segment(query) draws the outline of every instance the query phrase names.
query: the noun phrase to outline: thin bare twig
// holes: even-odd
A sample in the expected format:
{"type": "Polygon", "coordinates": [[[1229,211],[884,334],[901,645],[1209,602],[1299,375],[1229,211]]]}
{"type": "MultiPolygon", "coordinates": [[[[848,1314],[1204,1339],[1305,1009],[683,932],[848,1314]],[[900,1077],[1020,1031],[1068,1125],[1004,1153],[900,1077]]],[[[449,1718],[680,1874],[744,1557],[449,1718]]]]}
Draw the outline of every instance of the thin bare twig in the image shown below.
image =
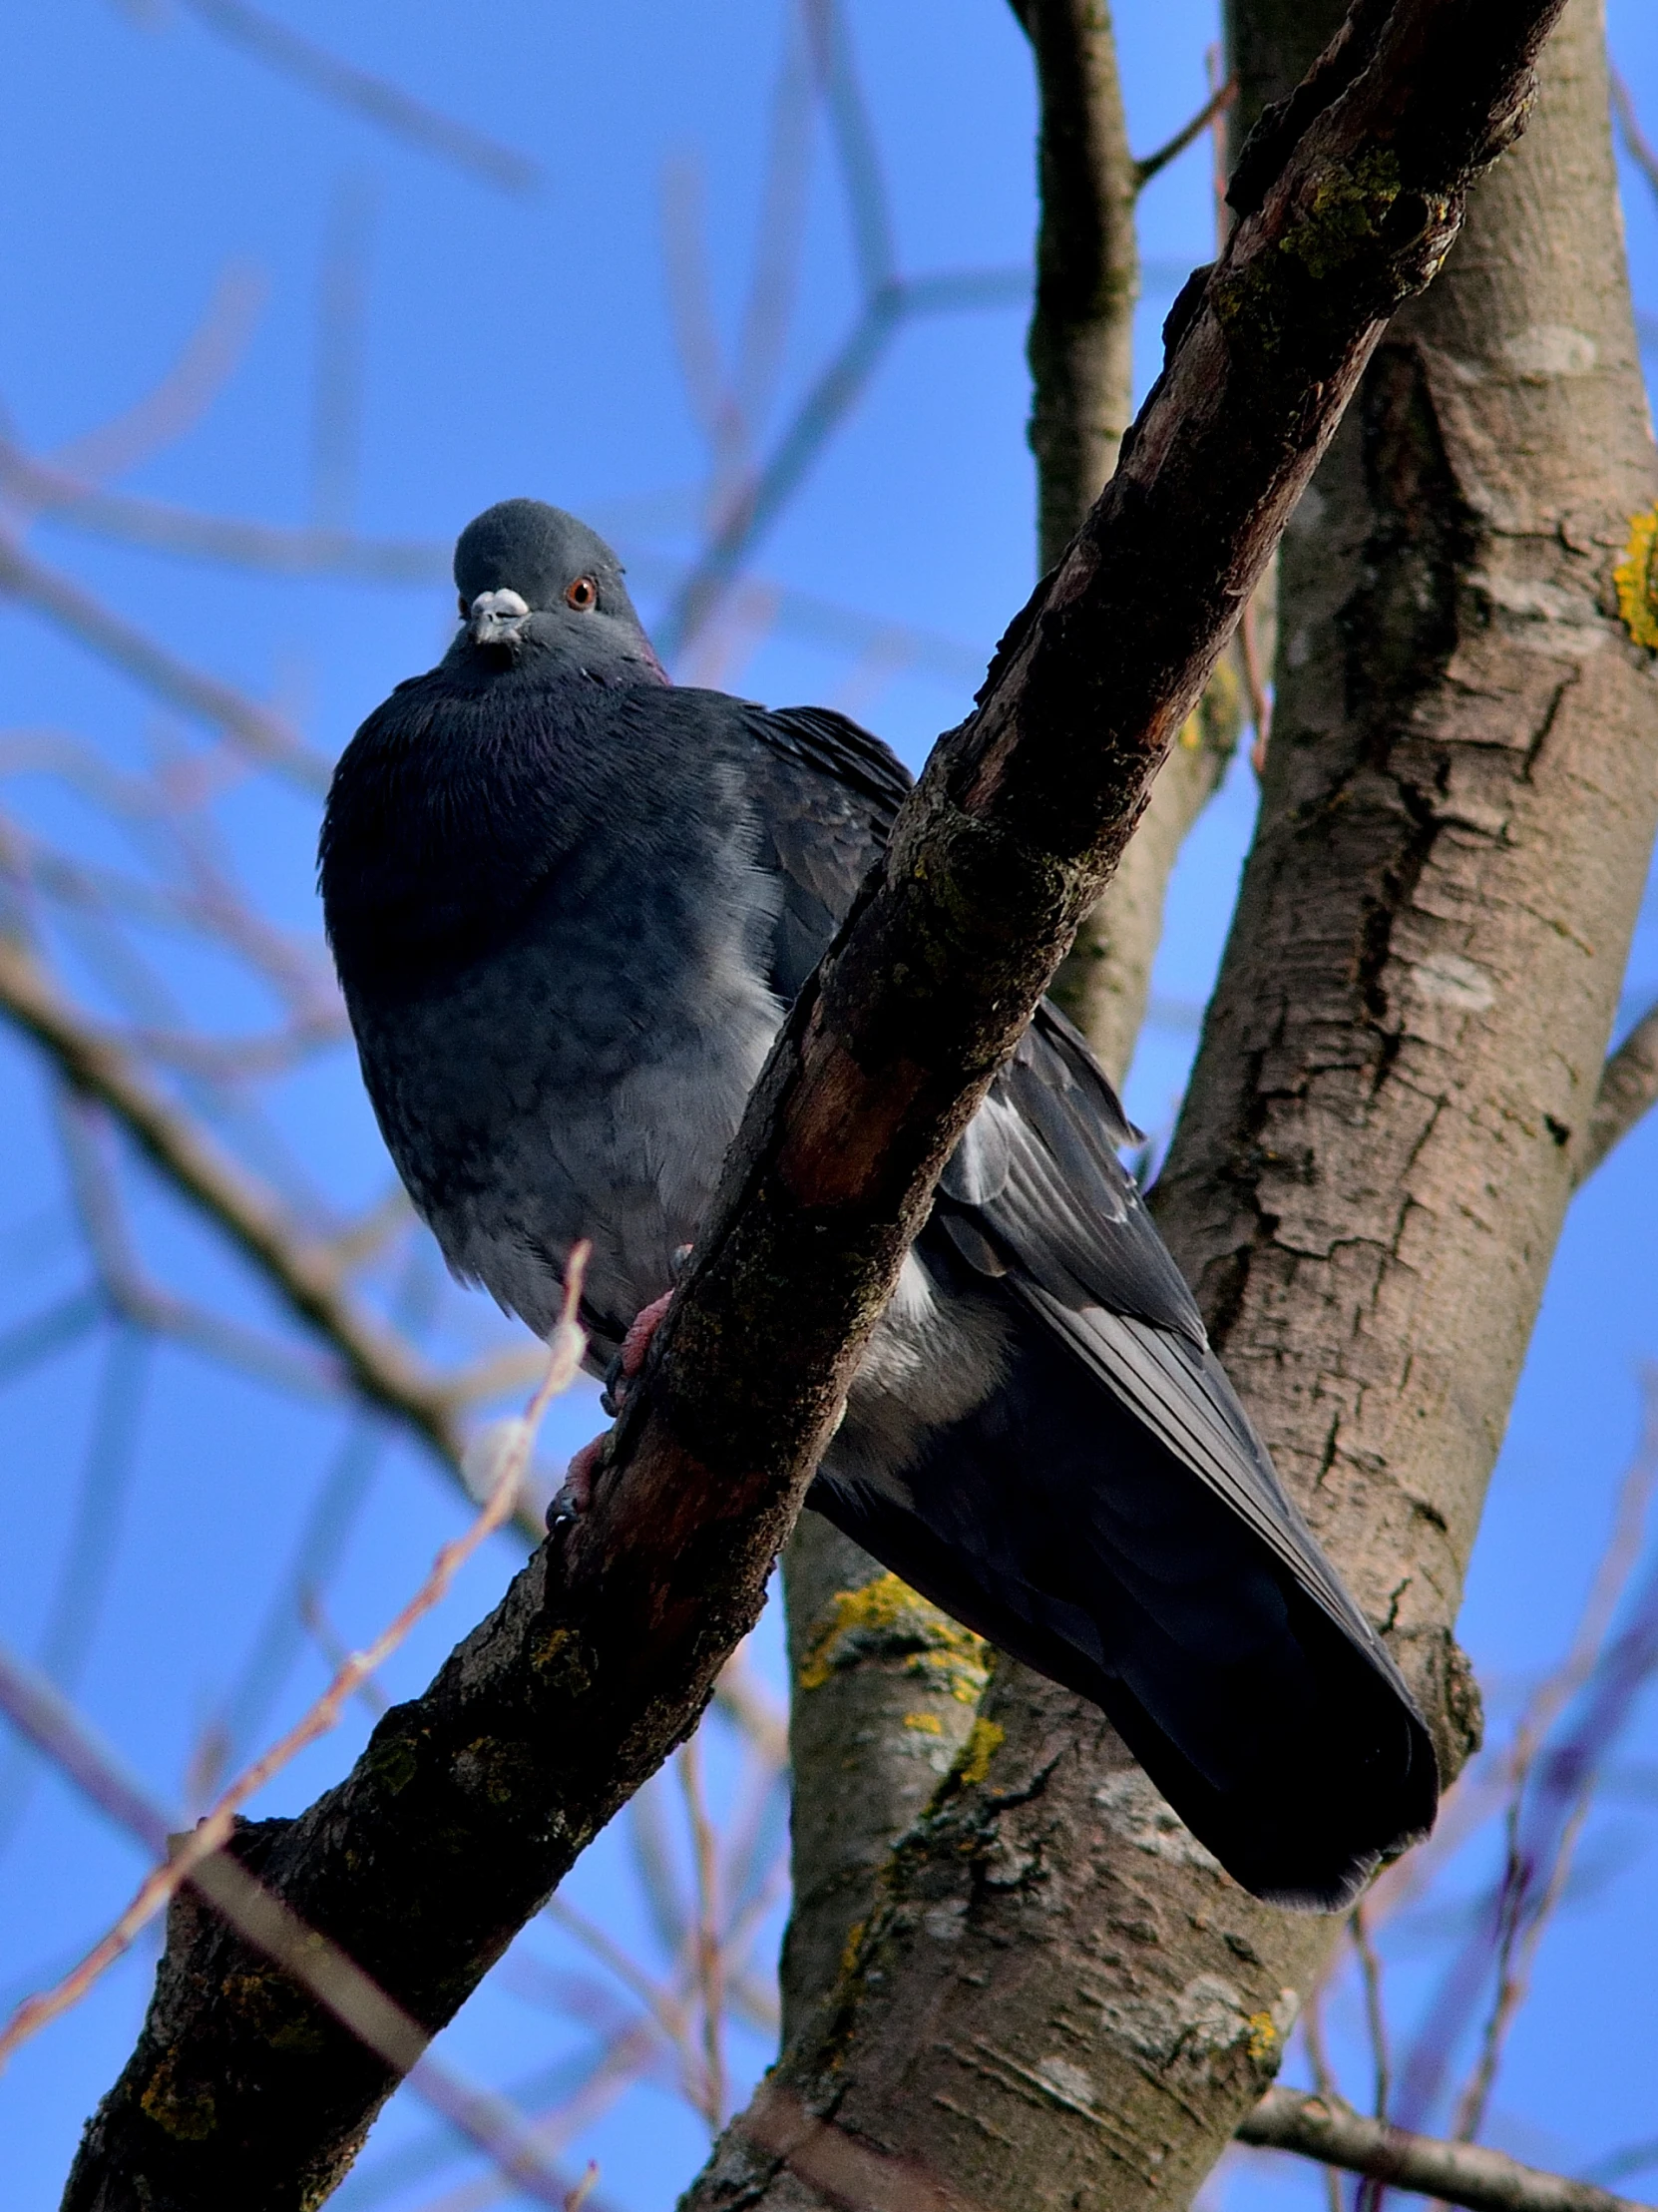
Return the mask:
{"type": "MultiPolygon", "coordinates": [[[[1301,2023],[1318,2095],[1328,2102],[1337,2099],[1335,2079],[1324,2042],[1322,2012],[1323,1989],[1315,1986],[1303,2010],[1301,2023]]],[[[1342,2212],[1341,2192],[1337,2168],[1323,2163],[1321,2173],[1327,2212],[1342,2212]]]]}
{"type": "Polygon", "coordinates": [[[1582,1134],[1574,1164],[1574,1182],[1580,1186],[1658,1101],[1658,1008],[1656,1004],[1642,1016],[1604,1065],[1592,1111],[1582,1134]]]}
{"type": "MultiPolygon", "coordinates": [[[[405,2079],[409,2088],[539,2202],[563,2208],[569,2204],[568,2186],[542,2164],[536,2144],[507,2100],[474,2087],[447,2065],[427,2055],[428,2031],[402,2009],[345,1954],[266,1891],[233,1857],[218,1852],[190,1874],[190,1884],[248,1942],[265,1954],[405,2079]]],[[[0,1707],[16,1729],[101,1811],[164,1862],[176,1843],[170,1820],[53,1686],[0,1644],[0,1707]]]]}
{"type": "Polygon", "coordinates": [[[327,220],[318,291],[311,433],[310,521],[320,529],[348,529],[355,500],[361,453],[364,361],[370,248],[376,195],[364,178],[347,176],[335,189],[327,220]]]}
{"type": "Polygon", "coordinates": [[[1658,1667],[1658,1562],[1653,1562],[1634,1598],[1624,1627],[1602,1647],[1572,1715],[1557,1735],[1524,1755],[1523,1787],[1516,1786],[1510,1803],[1508,1844],[1502,1881],[1446,1971],[1403,2073],[1397,2114],[1408,2125],[1435,2109],[1453,2052],[1475,2013],[1497,1961],[1497,1993],[1485,2035],[1500,2040],[1514,2009],[1505,1992],[1517,1977],[1521,1988],[1535,1941],[1520,1941],[1546,1922],[1562,1894],[1567,1864],[1608,1752],[1628,1725],[1642,1690],[1658,1667]]]}
{"type": "Polygon", "coordinates": [[[1237,2130],[1236,2140],[1254,2146],[1291,2150],[1333,2166],[1475,2212],[1645,2212],[1642,2208],[1590,2184],[1525,2166],[1494,2149],[1415,2134],[1359,2113],[1337,2100],[1286,2088],[1273,2088],[1237,2130]]]}
{"type": "MultiPolygon", "coordinates": [[[[486,1501],[468,1531],[442,1548],[424,1583],[367,1649],[350,1654],[325,1691],[293,1727],[222,1792],[213,1808],[149,1877],[111,1931],[57,1988],[26,2000],[0,2033],[0,2066],[32,2033],[75,2005],[140,1931],[231,1837],[237,1812],[307,1745],[335,1726],[348,1699],[402,1642],[415,1624],[442,1600],[459,1569],[486,1539],[510,1519],[527,1469],[537,1430],[548,1405],[579,1374],[587,1339],[576,1318],[589,1247],[578,1243],[567,1262],[564,1311],[550,1338],[546,1377],[521,1418],[490,1431],[490,1478],[486,1501]]],[[[287,1913],[273,1898],[263,1900],[275,1913],[287,1913]]]]}
{"type": "MultiPolygon", "coordinates": [[[[142,546],[184,559],[290,577],[343,575],[389,587],[443,585],[449,578],[450,547],[434,541],[375,539],[344,531],[286,527],[201,513],[135,494],[109,492],[57,472],[0,438],[0,488],[37,511],[96,537],[142,546]]],[[[767,586],[774,593],[778,629],[839,652],[867,650],[872,642],[901,641],[915,665],[954,685],[971,685],[983,671],[980,654],[943,635],[782,587],[767,586]]],[[[1008,269],[969,270],[914,284],[923,311],[986,307],[1024,299],[1030,284],[1026,270],[1008,269]]],[[[679,590],[689,572],[684,562],[632,546],[628,570],[654,589],[679,590]]]]}
{"type": "Polygon", "coordinates": [[[1573,1808],[1557,1840],[1539,1895],[1534,1864],[1529,1863],[1521,1843],[1519,1792],[1509,1821],[1502,1894],[1498,1905],[1494,1989],[1475,2063],[1459,2097],[1451,2130],[1454,2141],[1471,2142],[1480,2127],[1509,2031],[1527,1996],[1538,1946],[1563,1894],[1578,1841],[1591,1804],[1586,1791],[1573,1808]]]}
{"type": "Polygon", "coordinates": [[[268,294],[268,277],[257,265],[237,259],[223,268],[200,321],[174,363],[153,388],[122,413],[54,449],[50,467],[93,483],[122,473],[183,435],[199,420],[231,377],[243,357],[268,294]]]}
{"type": "Polygon", "coordinates": [[[73,1197],[112,1316],[122,1317],[136,1329],[190,1345],[213,1359],[307,1397],[333,1397],[338,1384],[320,1361],[297,1352],[289,1345],[154,1286],[136,1260],[116,1180],[100,1151],[90,1117],[101,1109],[70,1092],[60,1097],[58,1120],[73,1197]]]}
{"type": "MultiPolygon", "coordinates": [[[[599,1926],[557,1894],[545,1908],[546,1915],[606,1967],[644,2007],[652,2023],[680,2060],[683,2081],[690,2084],[698,2070],[684,2005],[678,1993],[654,1978],[599,1926]]],[[[701,2109],[701,2100],[693,2096],[689,2099],[701,2109]]]]}
{"type": "Polygon", "coordinates": [[[889,280],[868,296],[850,331],[809,388],[776,441],[766,462],[736,489],[718,526],[657,630],[662,652],[670,657],[683,650],[709,620],[759,538],[792,497],[838,427],[862,395],[901,327],[923,315],[1017,303],[1028,295],[1029,275],[1023,270],[990,268],[945,272],[929,277],[889,280]]]}
{"type": "Polygon", "coordinates": [[[1236,76],[1228,76],[1211,94],[1203,106],[1170,140],[1150,155],[1134,162],[1132,171],[1136,193],[1140,190],[1198,139],[1234,102],[1237,92],[1236,76]]]}
{"type": "Polygon", "coordinates": [[[1383,1997],[1383,1970],[1366,1916],[1363,1902],[1350,1915],[1349,1928],[1361,1969],[1368,2031],[1371,2043],[1374,2075],[1374,2115],[1379,2119],[1387,2118],[1391,2092],[1391,2058],[1386,2013],[1383,1997]]]}
{"type": "Polygon", "coordinates": [[[862,295],[851,329],[809,387],[762,463],[748,462],[755,417],[778,350],[787,295],[777,273],[787,237],[798,234],[798,188],[786,172],[796,150],[782,121],[776,131],[767,221],[743,329],[742,352],[730,377],[723,374],[711,307],[694,193],[678,189],[667,204],[669,288],[687,385],[714,452],[710,486],[714,509],[708,539],[659,628],[660,649],[670,659],[684,652],[710,624],[735,585],[748,556],[862,394],[902,326],[918,317],[1024,300],[1031,280],[1025,270],[961,270],[908,279],[899,276],[885,181],[839,0],[803,0],[807,43],[844,195],[862,295]]]}
{"type": "Polygon", "coordinates": [[[713,2135],[723,2123],[726,2098],[722,2029],[724,2006],[722,1950],[718,1927],[717,1847],[703,1792],[698,1738],[693,1736],[681,1749],[676,1762],[690,1830],[695,1878],[695,1919],[691,1938],[702,2017],[705,2088],[704,2112],[713,2135]]]}
{"type": "Polygon", "coordinates": [[[1628,84],[1619,71],[1615,67],[1609,72],[1612,102],[1626,149],[1654,192],[1658,196],[1658,152],[1644,135],[1628,84]]]}
{"type": "Polygon", "coordinates": [[[444,1385],[421,1368],[402,1341],[357,1309],[342,1288],[340,1261],[327,1246],[300,1240],[279,1203],[214,1145],[191,1119],[150,1088],[121,1050],[61,1000],[28,950],[14,938],[0,937],[0,1010],[46,1053],[68,1085],[103,1104],[174,1188],[186,1196],[239,1247],[300,1320],[336,1353],[358,1394],[415,1431],[453,1470],[460,1466],[462,1448],[451,1397],[444,1385]]]}
{"type": "MultiPolygon", "coordinates": [[[[298,1610],[301,1621],[328,1665],[338,1675],[350,1663],[350,1649],[334,1627],[316,1589],[307,1586],[300,1595],[298,1610]]],[[[355,1694],[376,1720],[389,1709],[390,1700],[377,1682],[366,1677],[357,1684],[355,1694]]]]}
{"type": "Polygon", "coordinates": [[[29,607],[191,717],[214,727],[258,764],[280,769],[312,792],[326,791],[329,763],[311,748],[279,717],[230,686],[190,666],[73,583],[4,539],[0,539],[0,592],[29,607]]]}
{"type": "Polygon", "coordinates": [[[516,196],[537,191],[542,181],[541,165],[472,128],[444,115],[381,78],[348,63],[240,0],[185,0],[185,4],[213,31],[329,102],[357,114],[409,146],[440,159],[490,185],[516,196]]]}
{"type": "Polygon", "coordinates": [[[1577,1843],[1592,1803],[1592,1788],[1582,1785],[1561,1829],[1539,1856],[1523,1828],[1525,1798],[1545,1728],[1570,1697],[1590,1680],[1605,1651],[1605,1640],[1619,1599],[1635,1565],[1658,1472],[1658,1389],[1650,1372],[1645,1379],[1646,1419],[1642,1445],[1621,1486],[1612,1534],[1597,1569],[1567,1658],[1531,1698],[1517,1728],[1510,1758],[1511,1788],[1505,1823],[1504,1866],[1495,1909],[1494,1988],[1475,2062],[1458,2100],[1451,2132],[1457,2141],[1471,2141],[1478,2132],[1511,2027],[1525,2000],[1540,1941],[1565,1891],[1577,1843]]]}

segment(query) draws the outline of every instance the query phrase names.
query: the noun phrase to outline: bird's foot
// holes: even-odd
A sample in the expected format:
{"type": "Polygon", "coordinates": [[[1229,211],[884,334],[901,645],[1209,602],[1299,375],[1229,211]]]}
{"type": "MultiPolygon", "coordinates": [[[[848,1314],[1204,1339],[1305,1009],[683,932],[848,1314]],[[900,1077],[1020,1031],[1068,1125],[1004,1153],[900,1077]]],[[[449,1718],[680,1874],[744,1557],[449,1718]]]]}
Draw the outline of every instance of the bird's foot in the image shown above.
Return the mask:
{"type": "Polygon", "coordinates": [[[627,1381],[633,1379],[642,1368],[655,1333],[665,1314],[673,1294],[671,1290],[649,1304],[637,1314],[625,1334],[619,1357],[620,1376],[627,1381]]]}
{"type": "Polygon", "coordinates": [[[549,1507],[547,1519],[550,1531],[573,1521],[590,1510],[593,1502],[595,1480],[607,1450],[610,1432],[606,1432],[579,1450],[568,1463],[564,1482],[549,1507]]]}
{"type": "MultiPolygon", "coordinates": [[[[607,1370],[601,1405],[614,1418],[618,1416],[628,1385],[642,1369],[652,1341],[674,1295],[671,1288],[639,1311],[625,1333],[621,1349],[607,1370]]],[[[671,1263],[675,1288],[682,1275],[693,1248],[687,1244],[676,1249],[671,1263]]]]}
{"type": "MultiPolygon", "coordinates": [[[[635,1317],[606,1375],[601,1401],[604,1411],[617,1419],[627,1387],[643,1367],[651,1343],[674,1293],[671,1289],[643,1308],[635,1317]]],[[[548,1523],[550,1530],[571,1522],[591,1509],[596,1479],[604,1463],[610,1442],[609,1431],[582,1448],[568,1463],[565,1481],[549,1508],[548,1523]]],[[[693,1249],[688,1243],[675,1250],[671,1264],[676,1286],[684,1271],[693,1249]]]]}

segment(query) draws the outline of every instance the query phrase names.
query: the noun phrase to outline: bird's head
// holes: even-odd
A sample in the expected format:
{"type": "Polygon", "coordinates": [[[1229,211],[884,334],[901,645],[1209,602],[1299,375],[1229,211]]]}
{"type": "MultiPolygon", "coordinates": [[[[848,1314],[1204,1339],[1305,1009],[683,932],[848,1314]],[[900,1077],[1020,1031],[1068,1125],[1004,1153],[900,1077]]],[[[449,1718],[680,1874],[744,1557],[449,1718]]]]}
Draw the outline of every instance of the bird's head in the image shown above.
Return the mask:
{"type": "Polygon", "coordinates": [[[453,569],[469,644],[515,658],[528,646],[567,655],[601,678],[628,671],[663,678],[662,670],[624,587],[622,567],[614,551],[592,530],[567,512],[537,500],[517,498],[494,505],[468,525],[457,542],[453,569]]]}

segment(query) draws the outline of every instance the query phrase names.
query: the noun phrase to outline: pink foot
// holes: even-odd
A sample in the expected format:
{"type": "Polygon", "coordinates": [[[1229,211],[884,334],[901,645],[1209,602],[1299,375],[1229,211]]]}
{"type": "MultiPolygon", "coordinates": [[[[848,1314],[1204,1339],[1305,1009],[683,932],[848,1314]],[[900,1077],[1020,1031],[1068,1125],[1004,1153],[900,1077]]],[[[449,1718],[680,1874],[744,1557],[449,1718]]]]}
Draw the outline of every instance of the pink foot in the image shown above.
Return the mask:
{"type": "Polygon", "coordinates": [[[586,1513],[592,1506],[595,1479],[605,1454],[610,1432],[606,1432],[579,1450],[568,1463],[564,1482],[549,1508],[548,1523],[550,1529],[586,1513]]]}
{"type": "Polygon", "coordinates": [[[626,1332],[620,1352],[620,1375],[630,1380],[642,1369],[651,1341],[664,1316],[673,1294],[671,1290],[649,1304],[638,1313],[626,1332]]]}
{"type": "MultiPolygon", "coordinates": [[[[673,1295],[670,1289],[637,1313],[610,1370],[601,1402],[606,1411],[618,1415],[624,1388],[642,1369],[652,1341],[673,1295]]],[[[549,1510],[549,1528],[588,1512],[592,1504],[595,1480],[604,1462],[610,1438],[609,1432],[583,1447],[568,1463],[565,1480],[549,1510]]],[[[676,1274],[688,1259],[691,1247],[687,1245],[674,1255],[676,1274]]]]}

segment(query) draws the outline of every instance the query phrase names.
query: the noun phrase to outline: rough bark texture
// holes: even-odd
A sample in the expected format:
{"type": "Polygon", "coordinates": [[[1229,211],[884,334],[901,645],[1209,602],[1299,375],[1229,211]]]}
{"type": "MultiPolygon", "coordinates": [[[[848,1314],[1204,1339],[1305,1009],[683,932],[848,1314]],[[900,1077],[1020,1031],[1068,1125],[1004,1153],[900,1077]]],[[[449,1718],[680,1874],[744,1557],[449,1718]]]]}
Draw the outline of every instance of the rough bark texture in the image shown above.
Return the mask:
{"type": "MultiPolygon", "coordinates": [[[[1531,134],[1482,187],[1445,281],[1396,321],[1287,544],[1278,712],[1255,851],[1159,1209],[1244,1397],[1319,1532],[1411,1674],[1453,1771],[1478,1720],[1451,1635],[1463,1566],[1573,1176],[1573,1137],[1590,1113],[1658,810],[1658,677],[1619,620],[1611,572],[1658,486],[1618,241],[1600,21],[1593,0],[1572,0],[1531,134]]],[[[891,2203],[1009,2212],[1183,2203],[1265,2086],[1329,1941],[1329,1924],[1284,1918],[1249,1900],[1193,1845],[1091,1711],[1011,1668],[998,1670],[966,1757],[883,1874],[881,1904],[843,1976],[829,2032],[789,2051],[687,2202],[697,2209],[891,2203]]]]}
{"type": "MultiPolygon", "coordinates": [[[[942,741],[838,943],[795,1007],[756,1089],[690,1271],[625,1407],[592,1510],[541,1550],[421,1699],[387,1714],[351,1776],[297,1820],[250,1827],[235,1848],[275,1894],[354,1959],[413,2016],[435,2027],[449,2018],[592,1835],[696,1721],[719,1666],[758,1612],[766,1578],[941,1168],[1129,834],[1152,771],[1195,702],[1393,308],[1432,277],[1456,230],[1468,182],[1522,122],[1533,59],[1558,0],[1405,0],[1373,33],[1372,64],[1289,144],[1203,297],[1187,299],[1172,356],[1122,464],[1063,565],[1005,641],[976,715],[942,741]]],[[[204,1922],[193,1943],[164,1956],[153,2009],[133,2059],[90,2127],[65,2200],[79,2212],[297,2208],[317,2204],[344,2170],[390,2083],[387,2071],[226,1931],[204,1922]]],[[[977,1822],[984,1806],[971,1742],[963,1808],[977,1822]]]]}
{"type": "MultiPolygon", "coordinates": [[[[1131,411],[1133,320],[1139,285],[1135,209],[1142,174],[1130,152],[1109,11],[1102,0],[1014,0],[1033,46],[1040,103],[1037,167],[1041,214],[1036,250],[1036,286],[1027,351],[1034,385],[1029,439],[1037,465],[1038,568],[1053,570],[1112,471],[1131,411]]],[[[1158,774],[1145,812],[1111,882],[1080,927],[1055,980],[1054,997],[1083,1030],[1114,1082],[1122,1083],[1144,1018],[1169,873],[1184,837],[1217,784],[1241,728],[1241,685],[1233,648],[1218,667],[1203,704],[1158,774]]]]}
{"type": "Polygon", "coordinates": [[[1027,349],[1034,387],[1029,439],[1037,463],[1038,567],[1045,574],[1057,564],[1113,469],[1131,415],[1133,315],[1139,280],[1135,217],[1139,178],[1129,147],[1109,9],[1102,0],[1027,0],[1017,8],[1033,46],[1041,100],[1037,160],[1041,218],[1036,249],[1036,296],[1027,349]]]}
{"type": "Polygon", "coordinates": [[[784,1555],[790,1677],[791,1915],[780,1967],[783,2043],[806,2031],[810,2012],[832,1993],[853,1935],[869,1914],[878,1873],[897,1837],[921,1814],[969,1738],[989,1672],[989,1647],[906,1585],[816,1514],[803,1514],[784,1555]]]}
{"type": "Polygon", "coordinates": [[[1238,741],[1244,723],[1244,694],[1236,640],[1216,666],[1201,702],[1157,774],[1148,804],[1105,892],[1082,924],[1054,980],[1052,996],[1083,1032],[1114,1084],[1124,1083],[1149,1003],[1153,962],[1161,938],[1168,883],[1185,838],[1217,788],[1238,741]]]}

